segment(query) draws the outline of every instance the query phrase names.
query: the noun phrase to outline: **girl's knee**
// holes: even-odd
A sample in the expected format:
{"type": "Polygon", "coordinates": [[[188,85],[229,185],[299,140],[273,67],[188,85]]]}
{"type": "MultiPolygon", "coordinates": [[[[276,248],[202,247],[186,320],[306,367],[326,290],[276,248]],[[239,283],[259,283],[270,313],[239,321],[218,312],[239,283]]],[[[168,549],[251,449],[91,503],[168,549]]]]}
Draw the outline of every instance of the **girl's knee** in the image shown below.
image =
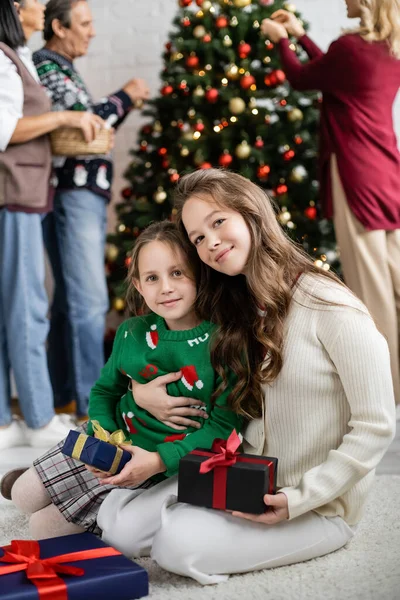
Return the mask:
{"type": "Polygon", "coordinates": [[[11,498],[14,504],[23,512],[29,514],[35,513],[51,503],[51,499],[47,492],[34,467],[31,467],[16,480],[11,491],[11,498]]]}

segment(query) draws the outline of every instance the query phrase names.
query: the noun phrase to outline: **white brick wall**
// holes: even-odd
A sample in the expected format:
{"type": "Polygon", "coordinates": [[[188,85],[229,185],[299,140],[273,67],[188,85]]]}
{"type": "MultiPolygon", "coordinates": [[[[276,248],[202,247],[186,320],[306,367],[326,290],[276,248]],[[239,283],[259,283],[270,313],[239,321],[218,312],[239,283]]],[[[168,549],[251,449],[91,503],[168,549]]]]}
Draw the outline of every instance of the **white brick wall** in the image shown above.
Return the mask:
{"type": "MultiPolygon", "coordinates": [[[[94,96],[99,97],[117,89],[133,76],[146,78],[153,94],[157,93],[160,86],[159,73],[162,67],[161,54],[178,5],[177,0],[91,0],[97,36],[92,42],[88,56],[77,61],[77,65],[94,96]]],[[[340,34],[341,28],[352,24],[345,18],[345,0],[295,0],[298,9],[311,24],[310,35],[324,49],[340,34]]],[[[118,199],[120,190],[125,184],[121,175],[129,162],[128,150],[136,144],[136,135],[139,125],[139,116],[133,112],[117,135],[115,153],[116,174],[113,191],[114,201],[118,199]]],[[[396,129],[400,135],[400,100],[395,111],[396,129]]],[[[110,206],[109,223],[111,230],[114,222],[113,210],[110,206]]],[[[39,46],[37,37],[32,45],[39,46]]]]}

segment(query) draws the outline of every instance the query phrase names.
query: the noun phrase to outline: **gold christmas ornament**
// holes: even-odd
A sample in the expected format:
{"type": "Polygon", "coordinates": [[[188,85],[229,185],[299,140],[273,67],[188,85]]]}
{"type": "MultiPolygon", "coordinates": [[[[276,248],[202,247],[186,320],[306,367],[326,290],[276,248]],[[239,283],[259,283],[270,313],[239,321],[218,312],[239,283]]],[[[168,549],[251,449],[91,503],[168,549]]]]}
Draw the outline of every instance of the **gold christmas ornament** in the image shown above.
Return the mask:
{"type": "Polygon", "coordinates": [[[193,94],[196,97],[203,97],[205,94],[205,90],[200,86],[198,86],[194,89],[193,94]]]}
{"type": "Polygon", "coordinates": [[[252,0],[233,0],[235,7],[239,8],[243,8],[251,4],[252,0]]]}
{"type": "Polygon", "coordinates": [[[243,140],[240,144],[236,146],[235,151],[236,156],[240,159],[245,159],[249,157],[251,152],[251,148],[247,141],[243,140]]]}
{"type": "Polygon", "coordinates": [[[183,146],[180,152],[181,156],[185,157],[189,155],[189,149],[185,146],[183,146]]]}
{"type": "Polygon", "coordinates": [[[115,261],[119,254],[119,250],[117,246],[113,244],[109,244],[106,248],[106,257],[109,262],[113,262],[115,261]]]}
{"type": "Polygon", "coordinates": [[[291,2],[285,2],[284,5],[284,9],[290,12],[295,13],[297,9],[295,4],[291,2]]]}
{"type": "Polygon", "coordinates": [[[153,127],[154,132],[159,133],[161,133],[163,130],[162,126],[160,122],[161,121],[155,121],[153,127]]]}
{"type": "Polygon", "coordinates": [[[212,7],[212,2],[208,0],[204,0],[204,1],[201,5],[201,10],[204,12],[208,12],[212,7]]]}
{"type": "Polygon", "coordinates": [[[294,122],[303,120],[304,116],[302,111],[298,108],[294,108],[289,111],[288,111],[287,115],[288,119],[290,122],[294,122]]]}
{"type": "Polygon", "coordinates": [[[230,35],[225,35],[223,39],[223,45],[226,47],[231,47],[232,45],[232,39],[228,36],[230,35]]]}
{"type": "Polygon", "coordinates": [[[201,25],[198,25],[194,28],[193,33],[194,37],[198,39],[199,39],[203,38],[206,33],[206,31],[205,27],[201,25]]]}
{"type": "Polygon", "coordinates": [[[156,203],[161,204],[166,200],[167,196],[167,194],[163,188],[163,187],[160,186],[154,194],[153,197],[156,203]]]}
{"type": "Polygon", "coordinates": [[[305,168],[301,165],[297,165],[299,166],[294,167],[290,174],[290,180],[293,182],[297,183],[301,183],[307,176],[307,172],[305,168]]]}
{"type": "Polygon", "coordinates": [[[236,64],[232,63],[227,66],[227,67],[225,71],[227,78],[231,80],[235,80],[239,79],[240,75],[238,66],[236,64]]]}
{"type": "Polygon", "coordinates": [[[246,107],[246,103],[245,102],[242,98],[238,97],[233,97],[229,102],[229,109],[232,114],[239,114],[243,113],[246,107]]]}
{"type": "Polygon", "coordinates": [[[125,302],[123,298],[118,297],[114,298],[114,299],[112,304],[114,309],[115,310],[119,312],[124,310],[125,306],[125,302]]]}

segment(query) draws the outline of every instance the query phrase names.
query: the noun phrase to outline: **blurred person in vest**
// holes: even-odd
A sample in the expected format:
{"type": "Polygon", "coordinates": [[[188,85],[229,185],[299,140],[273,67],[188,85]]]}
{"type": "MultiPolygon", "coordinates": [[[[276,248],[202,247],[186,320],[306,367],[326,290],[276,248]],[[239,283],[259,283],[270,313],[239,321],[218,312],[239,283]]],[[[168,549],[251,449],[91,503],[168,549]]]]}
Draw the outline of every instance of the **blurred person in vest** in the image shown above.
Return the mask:
{"type": "Polygon", "coordinates": [[[345,0],[348,18],[359,20],[359,25],[351,31],[347,31],[331,44],[324,54],[306,34],[301,23],[291,11],[279,10],[262,22],[262,31],[272,42],[277,44],[284,70],[292,87],[297,90],[320,90],[323,94],[320,129],[320,159],[321,197],[325,217],[333,217],[345,282],[365,304],[388,342],[391,358],[391,366],[398,416],[400,415],[400,383],[399,348],[400,320],[400,156],[393,124],[393,106],[400,82],[400,0],[345,0]],[[311,59],[303,65],[290,47],[289,35],[295,37],[311,59]]]}
{"type": "MultiPolygon", "coordinates": [[[[55,283],[55,292],[51,313],[48,353],[49,368],[56,406],[72,412],[76,410],[78,417],[86,417],[89,394],[104,364],[104,345],[105,317],[109,306],[104,264],[104,250],[106,235],[107,205],[110,199],[113,172],[112,157],[108,155],[75,156],[71,158],[55,157],[53,162],[57,179],[53,213],[49,214],[43,222],[45,244],[52,267],[55,283]]],[[[87,87],[75,67],[75,59],[86,55],[95,32],[90,6],[86,0],[51,0],[46,4],[44,35],[46,45],[32,56],[41,82],[51,99],[53,111],[72,110],[80,114],[85,111],[99,115],[117,129],[132,109],[149,96],[148,86],[142,79],[132,79],[116,92],[95,103],[87,87]]]]}
{"type": "Polygon", "coordinates": [[[55,415],[53,395],[48,371],[45,346],[48,333],[48,301],[44,284],[45,274],[41,219],[51,208],[51,195],[49,191],[49,179],[51,171],[51,151],[47,134],[62,126],[79,127],[89,142],[94,138],[98,127],[103,127],[103,120],[97,116],[68,112],[52,113],[49,99],[40,84],[26,43],[34,32],[44,28],[44,6],[37,0],[2,0],[0,4],[0,450],[20,445],[30,445],[34,447],[49,447],[61,440],[74,425],[67,415],[55,415]],[[11,370],[14,374],[23,421],[12,415],[11,402],[11,370]]]}

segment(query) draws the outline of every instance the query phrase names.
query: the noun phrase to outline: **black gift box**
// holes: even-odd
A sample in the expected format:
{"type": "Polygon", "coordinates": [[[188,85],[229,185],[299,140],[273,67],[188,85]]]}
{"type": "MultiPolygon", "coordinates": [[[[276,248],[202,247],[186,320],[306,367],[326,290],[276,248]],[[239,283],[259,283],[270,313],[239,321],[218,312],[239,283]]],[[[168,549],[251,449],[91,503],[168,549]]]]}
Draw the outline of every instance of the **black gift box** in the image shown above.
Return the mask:
{"type": "Polygon", "coordinates": [[[267,508],[263,500],[264,494],[276,494],[277,458],[246,454],[236,454],[236,462],[230,466],[217,466],[206,473],[200,473],[200,465],[218,453],[211,450],[197,449],[183,457],[180,461],[178,483],[178,502],[184,502],[198,506],[238,511],[255,514],[260,514],[265,512],[267,508]],[[226,477],[226,486],[224,482],[226,477]]]}

